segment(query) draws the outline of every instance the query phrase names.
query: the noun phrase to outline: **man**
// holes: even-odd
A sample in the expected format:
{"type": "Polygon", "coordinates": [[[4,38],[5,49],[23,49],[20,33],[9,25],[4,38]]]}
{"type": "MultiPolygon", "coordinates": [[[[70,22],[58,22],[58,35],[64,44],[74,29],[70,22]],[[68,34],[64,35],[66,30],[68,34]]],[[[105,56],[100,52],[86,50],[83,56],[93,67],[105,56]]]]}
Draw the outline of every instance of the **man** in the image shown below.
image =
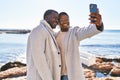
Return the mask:
{"type": "Polygon", "coordinates": [[[47,10],[44,14],[44,20],[41,20],[40,25],[39,25],[33,29],[28,38],[27,49],[27,80],[60,80],[60,69],[61,69],[60,67],[61,63],[59,51],[58,47],[56,43],[55,37],[53,35],[53,30],[51,29],[54,29],[58,23],[58,12],[57,12],[54,10],[47,10]]]}
{"type": "Polygon", "coordinates": [[[64,12],[61,12],[58,19],[60,28],[61,29],[56,36],[56,39],[60,49],[61,59],[61,80],[85,80],[84,75],[83,77],[82,66],[80,60],[79,49],[78,49],[80,41],[87,38],[91,37],[102,31],[103,31],[103,25],[101,17],[102,16],[98,13],[91,13],[90,15],[91,19],[90,17],[91,22],[90,22],[91,24],[87,27],[79,28],[81,27],[75,27],[71,29],[69,25],[70,25],[69,18],[68,14],[64,12]]]}

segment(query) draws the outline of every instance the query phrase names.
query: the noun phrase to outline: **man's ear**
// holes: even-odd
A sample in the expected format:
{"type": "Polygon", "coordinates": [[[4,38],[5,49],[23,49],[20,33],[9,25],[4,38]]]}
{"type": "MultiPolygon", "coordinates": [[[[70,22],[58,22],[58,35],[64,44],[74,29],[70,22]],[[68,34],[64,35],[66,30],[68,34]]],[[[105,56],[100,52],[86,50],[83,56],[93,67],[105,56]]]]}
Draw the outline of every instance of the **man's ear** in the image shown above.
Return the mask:
{"type": "Polygon", "coordinates": [[[47,17],[43,18],[46,20],[47,20],[47,17]]]}
{"type": "Polygon", "coordinates": [[[45,16],[45,20],[48,21],[48,16],[45,16]]]}

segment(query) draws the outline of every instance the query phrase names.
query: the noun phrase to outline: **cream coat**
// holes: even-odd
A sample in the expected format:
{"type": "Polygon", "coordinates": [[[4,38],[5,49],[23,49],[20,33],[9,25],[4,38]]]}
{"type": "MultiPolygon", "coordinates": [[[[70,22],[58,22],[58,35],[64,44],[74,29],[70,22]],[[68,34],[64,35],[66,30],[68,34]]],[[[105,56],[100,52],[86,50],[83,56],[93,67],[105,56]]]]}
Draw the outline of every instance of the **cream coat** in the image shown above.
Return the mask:
{"type": "Polygon", "coordinates": [[[33,30],[30,34],[28,39],[27,48],[27,80],[60,80],[60,70],[61,72],[60,64],[61,66],[60,54],[58,54],[59,50],[57,45],[56,42],[55,38],[54,38],[52,29],[51,28],[47,22],[43,20],[42,20],[40,24],[40,25],[33,29],[33,30]]]}
{"type": "Polygon", "coordinates": [[[98,33],[102,32],[97,30],[95,25],[93,24],[89,25],[91,26],[81,28],[77,27],[73,28],[74,29],[69,29],[69,30],[66,34],[64,43],[65,49],[66,64],[67,69],[68,77],[69,80],[85,80],[82,69],[82,66],[80,61],[79,48],[78,49],[80,41],[84,39],[89,38],[97,34],[98,33]]]}

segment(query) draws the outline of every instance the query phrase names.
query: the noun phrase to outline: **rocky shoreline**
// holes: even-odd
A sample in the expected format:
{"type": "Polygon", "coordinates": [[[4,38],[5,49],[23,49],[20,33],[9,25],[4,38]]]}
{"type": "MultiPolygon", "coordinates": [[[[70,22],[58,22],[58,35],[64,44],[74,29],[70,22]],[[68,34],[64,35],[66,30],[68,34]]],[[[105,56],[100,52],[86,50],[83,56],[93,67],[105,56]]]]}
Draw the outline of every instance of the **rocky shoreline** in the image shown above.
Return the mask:
{"type": "Polygon", "coordinates": [[[96,63],[90,66],[88,66],[84,64],[83,65],[84,74],[86,78],[86,80],[120,80],[120,59],[117,58],[117,61],[115,65],[114,59],[105,58],[97,57],[96,57],[96,63]]]}
{"type": "MultiPolygon", "coordinates": [[[[83,69],[86,80],[120,80],[120,65],[116,65],[112,63],[114,62],[111,62],[114,60],[108,60],[104,58],[96,58],[96,63],[90,66],[88,66],[84,64],[83,65],[83,69]]],[[[10,62],[8,63],[7,63],[1,67],[0,78],[0,80],[26,80],[26,64],[24,64],[20,62],[10,62]]],[[[120,64],[119,62],[119,58],[117,61],[118,61],[118,64],[120,64]]]]}

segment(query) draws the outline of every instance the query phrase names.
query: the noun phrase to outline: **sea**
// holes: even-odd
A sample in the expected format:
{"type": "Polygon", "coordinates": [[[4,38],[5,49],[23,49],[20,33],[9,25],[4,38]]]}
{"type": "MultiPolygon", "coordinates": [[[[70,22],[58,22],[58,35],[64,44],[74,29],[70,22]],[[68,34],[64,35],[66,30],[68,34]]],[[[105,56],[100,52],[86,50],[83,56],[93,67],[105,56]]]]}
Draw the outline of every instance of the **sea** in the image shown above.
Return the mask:
{"type": "MultiPolygon", "coordinates": [[[[103,32],[94,36],[90,38],[88,38],[80,42],[79,49],[85,51],[94,55],[100,56],[113,57],[119,57],[120,59],[120,37],[119,39],[120,34],[120,30],[104,30],[103,32]]],[[[20,61],[24,63],[26,63],[26,50],[27,40],[29,33],[27,34],[8,34],[2,33],[4,34],[0,34],[0,66],[1,66],[8,62],[20,61]]]]}

